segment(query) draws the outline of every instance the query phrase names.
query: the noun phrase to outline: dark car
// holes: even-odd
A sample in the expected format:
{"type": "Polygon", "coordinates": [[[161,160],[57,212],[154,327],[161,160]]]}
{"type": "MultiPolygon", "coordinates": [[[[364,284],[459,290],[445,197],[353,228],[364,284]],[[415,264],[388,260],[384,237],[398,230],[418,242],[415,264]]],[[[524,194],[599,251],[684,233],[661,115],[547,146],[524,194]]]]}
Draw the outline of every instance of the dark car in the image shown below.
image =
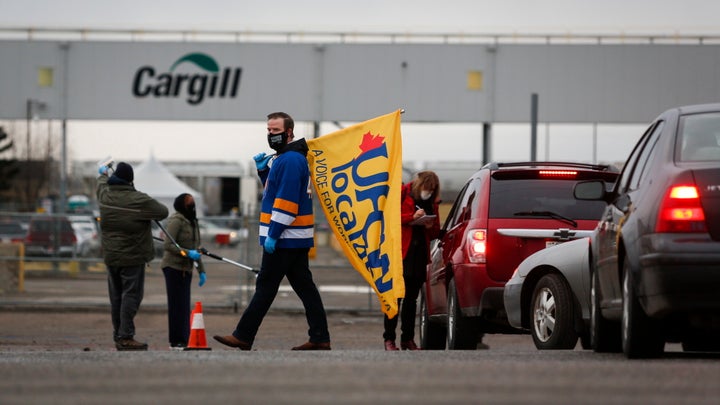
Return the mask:
{"type": "Polygon", "coordinates": [[[77,242],[76,235],[67,216],[57,216],[43,215],[32,217],[30,221],[28,231],[24,241],[27,256],[58,256],[71,257],[76,255],[76,248],[77,242]]]}
{"type": "Polygon", "coordinates": [[[22,242],[26,234],[26,232],[22,225],[19,221],[9,220],[0,220],[0,242],[5,243],[22,242]]]}
{"type": "Polygon", "coordinates": [[[591,344],[596,351],[623,351],[628,358],[660,356],[667,342],[680,342],[685,351],[720,351],[720,104],[678,107],[664,112],[652,123],[633,149],[613,190],[607,193],[600,182],[579,183],[575,194],[580,198],[595,198],[609,203],[591,240],[591,344]]]}
{"type": "Polygon", "coordinates": [[[431,245],[431,262],[427,267],[426,283],[421,292],[420,340],[423,349],[475,349],[479,338],[486,333],[519,333],[508,324],[503,301],[503,292],[505,284],[521,261],[535,252],[558,243],[589,236],[599,219],[605,206],[604,201],[577,201],[573,195],[573,188],[578,181],[594,179],[612,183],[617,177],[617,170],[609,166],[564,162],[490,163],[471,176],[457,197],[441,231],[441,238],[431,245]]]}

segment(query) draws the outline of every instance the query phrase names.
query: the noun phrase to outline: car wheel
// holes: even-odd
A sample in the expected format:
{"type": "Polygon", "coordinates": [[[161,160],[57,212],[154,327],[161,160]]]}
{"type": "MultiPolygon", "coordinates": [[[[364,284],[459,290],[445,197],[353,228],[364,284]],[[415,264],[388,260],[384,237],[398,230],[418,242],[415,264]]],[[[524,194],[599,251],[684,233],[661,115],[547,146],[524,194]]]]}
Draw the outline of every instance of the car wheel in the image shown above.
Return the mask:
{"type": "Polygon", "coordinates": [[[446,332],[443,325],[431,322],[429,318],[429,313],[426,300],[426,294],[423,287],[421,291],[420,314],[420,345],[423,350],[441,350],[445,349],[446,337],[446,332]]]}
{"type": "Polygon", "coordinates": [[[467,318],[463,316],[458,301],[455,280],[452,279],[448,288],[448,302],[447,306],[448,310],[447,323],[447,348],[450,350],[473,350],[477,348],[478,339],[477,338],[477,329],[472,319],[467,318]]]}
{"type": "Polygon", "coordinates": [[[623,298],[621,327],[622,345],[623,351],[628,358],[644,358],[657,357],[663,353],[665,341],[660,329],[658,321],[652,319],[647,316],[641,306],[633,288],[633,274],[626,259],[623,270],[622,298],[623,298]]]}
{"type": "Polygon", "coordinates": [[[574,307],[572,297],[566,282],[558,274],[549,274],[542,277],[537,284],[533,293],[531,312],[529,317],[532,321],[531,334],[536,347],[541,350],[556,349],[573,349],[577,343],[578,335],[574,328],[574,307]]]}
{"type": "Polygon", "coordinates": [[[620,327],[619,323],[608,320],[603,317],[600,310],[600,301],[599,278],[597,271],[594,271],[591,280],[591,291],[590,338],[590,346],[596,352],[611,352],[615,353],[621,351],[620,327]]]}

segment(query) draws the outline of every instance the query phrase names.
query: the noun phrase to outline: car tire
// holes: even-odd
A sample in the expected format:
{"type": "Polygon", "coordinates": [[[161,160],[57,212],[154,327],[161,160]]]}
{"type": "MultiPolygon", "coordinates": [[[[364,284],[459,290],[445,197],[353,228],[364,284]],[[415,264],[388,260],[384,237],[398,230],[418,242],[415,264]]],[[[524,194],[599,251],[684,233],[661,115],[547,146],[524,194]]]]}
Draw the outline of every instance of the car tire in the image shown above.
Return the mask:
{"type": "Polygon", "coordinates": [[[532,320],[531,334],[537,350],[567,350],[572,349],[577,345],[578,335],[574,328],[574,306],[571,292],[565,280],[559,274],[547,274],[540,279],[536,285],[533,294],[528,316],[532,320]]]}
{"type": "Polygon", "coordinates": [[[429,311],[427,305],[426,294],[423,287],[421,291],[420,312],[420,345],[423,350],[444,350],[446,342],[446,331],[443,325],[429,321],[429,311]]]}
{"type": "Polygon", "coordinates": [[[590,346],[596,352],[607,352],[616,353],[621,351],[620,323],[605,319],[602,315],[600,308],[600,302],[599,277],[597,271],[594,271],[591,280],[591,289],[590,340],[590,346]]]}
{"type": "Polygon", "coordinates": [[[621,329],[622,345],[623,351],[628,358],[650,358],[660,356],[664,350],[665,340],[657,320],[652,319],[647,316],[641,306],[633,288],[633,274],[626,259],[623,269],[623,276],[622,293],[623,303],[621,329]]]}
{"type": "Polygon", "coordinates": [[[448,288],[448,301],[447,308],[448,312],[447,321],[447,346],[448,350],[476,350],[478,342],[478,331],[474,319],[465,317],[463,315],[460,308],[457,296],[457,291],[454,278],[452,279],[448,288]]]}

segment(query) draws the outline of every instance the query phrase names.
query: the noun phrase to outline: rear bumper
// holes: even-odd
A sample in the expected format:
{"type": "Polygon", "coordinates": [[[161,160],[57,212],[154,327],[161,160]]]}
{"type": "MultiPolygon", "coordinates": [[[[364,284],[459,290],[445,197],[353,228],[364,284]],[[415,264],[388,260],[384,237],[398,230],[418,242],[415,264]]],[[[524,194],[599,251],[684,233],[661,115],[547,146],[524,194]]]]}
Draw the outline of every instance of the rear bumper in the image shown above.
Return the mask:
{"type": "Polygon", "coordinates": [[[44,256],[42,257],[52,256],[71,257],[75,255],[75,246],[60,246],[57,251],[53,248],[49,248],[45,246],[30,245],[26,245],[25,254],[27,256],[44,256]]]}
{"type": "Polygon", "coordinates": [[[720,243],[704,240],[693,240],[687,237],[681,238],[656,235],[649,239],[654,248],[663,248],[640,256],[640,268],[638,294],[647,314],[652,317],[664,317],[668,315],[682,313],[720,313],[720,243]]]}

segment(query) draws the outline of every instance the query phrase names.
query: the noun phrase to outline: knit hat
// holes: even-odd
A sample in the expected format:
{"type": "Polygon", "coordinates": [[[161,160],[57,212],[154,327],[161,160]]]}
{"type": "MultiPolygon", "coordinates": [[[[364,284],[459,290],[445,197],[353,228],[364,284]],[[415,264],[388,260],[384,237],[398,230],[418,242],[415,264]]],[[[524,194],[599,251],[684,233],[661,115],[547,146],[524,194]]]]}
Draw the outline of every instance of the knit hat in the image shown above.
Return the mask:
{"type": "Polygon", "coordinates": [[[131,165],[124,162],[119,162],[115,170],[113,175],[127,182],[128,183],[132,183],[134,179],[134,173],[133,169],[131,165]]]}

